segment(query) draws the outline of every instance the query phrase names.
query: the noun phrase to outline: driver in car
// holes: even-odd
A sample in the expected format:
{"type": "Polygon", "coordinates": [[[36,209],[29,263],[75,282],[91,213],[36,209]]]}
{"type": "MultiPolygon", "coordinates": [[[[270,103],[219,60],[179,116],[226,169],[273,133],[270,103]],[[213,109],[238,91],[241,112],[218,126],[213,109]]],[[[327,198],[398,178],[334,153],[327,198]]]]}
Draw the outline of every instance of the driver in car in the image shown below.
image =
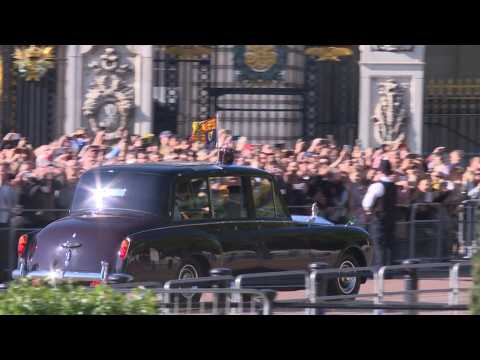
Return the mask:
{"type": "Polygon", "coordinates": [[[175,199],[174,212],[173,217],[175,221],[189,220],[190,218],[186,212],[187,210],[191,208],[191,199],[189,195],[188,187],[188,183],[179,183],[177,187],[175,195],[175,199]]]}
{"type": "Polygon", "coordinates": [[[174,210],[174,220],[177,221],[188,220],[203,219],[209,216],[210,212],[210,208],[208,204],[208,195],[201,189],[202,183],[201,181],[193,181],[192,185],[195,196],[191,197],[189,190],[189,183],[178,184],[176,194],[174,210]]]}

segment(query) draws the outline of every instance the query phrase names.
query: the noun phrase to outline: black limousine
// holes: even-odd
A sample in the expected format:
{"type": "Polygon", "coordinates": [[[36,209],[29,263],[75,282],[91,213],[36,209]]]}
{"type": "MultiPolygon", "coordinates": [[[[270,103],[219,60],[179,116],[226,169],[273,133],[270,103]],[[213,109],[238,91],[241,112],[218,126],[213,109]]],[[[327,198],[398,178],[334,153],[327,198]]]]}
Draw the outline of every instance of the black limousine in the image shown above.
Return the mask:
{"type": "MultiPolygon", "coordinates": [[[[102,280],[111,283],[164,283],[169,280],[205,277],[212,268],[230,268],[235,275],[256,272],[274,272],[306,269],[310,263],[322,262],[338,268],[346,268],[370,266],[372,250],[368,234],[362,229],[354,227],[336,226],[327,223],[319,225],[312,221],[298,221],[290,216],[273,176],[263,171],[246,167],[199,164],[164,163],[148,165],[107,166],[92,170],[83,175],[78,184],[69,216],[53,223],[40,231],[21,236],[18,245],[19,266],[13,273],[13,278],[51,278],[86,283],[94,283],[102,280]]],[[[362,282],[355,278],[335,280],[330,286],[332,294],[357,294],[362,282]]]]}

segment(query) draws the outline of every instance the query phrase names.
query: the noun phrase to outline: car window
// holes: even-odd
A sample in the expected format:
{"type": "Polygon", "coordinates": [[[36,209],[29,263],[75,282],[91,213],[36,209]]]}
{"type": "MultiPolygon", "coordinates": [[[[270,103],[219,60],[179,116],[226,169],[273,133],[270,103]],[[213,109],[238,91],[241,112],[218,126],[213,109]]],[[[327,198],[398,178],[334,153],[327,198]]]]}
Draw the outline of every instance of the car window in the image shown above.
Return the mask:
{"type": "Polygon", "coordinates": [[[264,178],[252,178],[252,192],[255,210],[256,216],[258,218],[274,218],[276,217],[273,187],[271,180],[264,178]]]}
{"type": "Polygon", "coordinates": [[[202,220],[211,218],[211,213],[208,195],[208,184],[206,179],[189,179],[187,180],[181,180],[177,182],[175,190],[175,200],[173,216],[175,221],[202,220]]]}
{"type": "Polygon", "coordinates": [[[209,179],[214,219],[240,219],[247,218],[248,216],[244,190],[242,185],[242,181],[240,177],[218,177],[209,179]]]}
{"type": "Polygon", "coordinates": [[[120,210],[138,212],[144,212],[167,217],[169,209],[167,205],[168,201],[168,193],[164,189],[169,188],[171,183],[168,177],[158,175],[126,172],[122,171],[105,171],[99,169],[87,173],[83,175],[77,187],[71,209],[72,213],[84,211],[93,211],[98,212],[110,210],[120,210]]]}

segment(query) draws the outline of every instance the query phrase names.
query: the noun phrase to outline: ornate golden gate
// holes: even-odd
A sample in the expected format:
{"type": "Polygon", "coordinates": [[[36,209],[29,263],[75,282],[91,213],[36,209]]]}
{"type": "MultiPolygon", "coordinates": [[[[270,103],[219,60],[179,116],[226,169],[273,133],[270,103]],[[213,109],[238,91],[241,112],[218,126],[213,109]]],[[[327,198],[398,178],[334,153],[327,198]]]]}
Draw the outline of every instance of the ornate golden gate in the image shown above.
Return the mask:
{"type": "Polygon", "coordinates": [[[15,53],[15,45],[0,45],[0,57],[2,61],[0,74],[1,78],[1,102],[0,121],[2,135],[14,130],[29,138],[32,144],[36,146],[50,142],[55,134],[57,82],[56,71],[53,61],[45,60],[49,56],[55,57],[55,48],[49,55],[43,47],[35,49],[35,46],[21,48],[31,50],[23,55],[15,53]],[[20,63],[20,67],[14,65],[16,60],[20,63]],[[30,63],[31,58],[34,62],[30,63]]]}

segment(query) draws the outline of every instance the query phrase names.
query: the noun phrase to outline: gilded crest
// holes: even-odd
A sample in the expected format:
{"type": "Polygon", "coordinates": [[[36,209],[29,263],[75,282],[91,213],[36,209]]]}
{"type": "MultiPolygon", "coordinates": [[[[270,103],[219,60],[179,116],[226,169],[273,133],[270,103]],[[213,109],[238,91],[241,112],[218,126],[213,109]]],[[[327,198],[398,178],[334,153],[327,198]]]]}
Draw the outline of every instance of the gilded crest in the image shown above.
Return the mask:
{"type": "Polygon", "coordinates": [[[29,47],[21,48],[16,48],[14,55],[14,64],[19,74],[27,80],[25,81],[40,81],[41,77],[45,75],[49,69],[53,68],[55,58],[53,46],[44,46],[30,45],[29,47]]]}
{"type": "Polygon", "coordinates": [[[246,45],[245,59],[245,63],[248,67],[257,72],[265,72],[271,69],[278,61],[278,53],[275,45],[246,45]]]}

